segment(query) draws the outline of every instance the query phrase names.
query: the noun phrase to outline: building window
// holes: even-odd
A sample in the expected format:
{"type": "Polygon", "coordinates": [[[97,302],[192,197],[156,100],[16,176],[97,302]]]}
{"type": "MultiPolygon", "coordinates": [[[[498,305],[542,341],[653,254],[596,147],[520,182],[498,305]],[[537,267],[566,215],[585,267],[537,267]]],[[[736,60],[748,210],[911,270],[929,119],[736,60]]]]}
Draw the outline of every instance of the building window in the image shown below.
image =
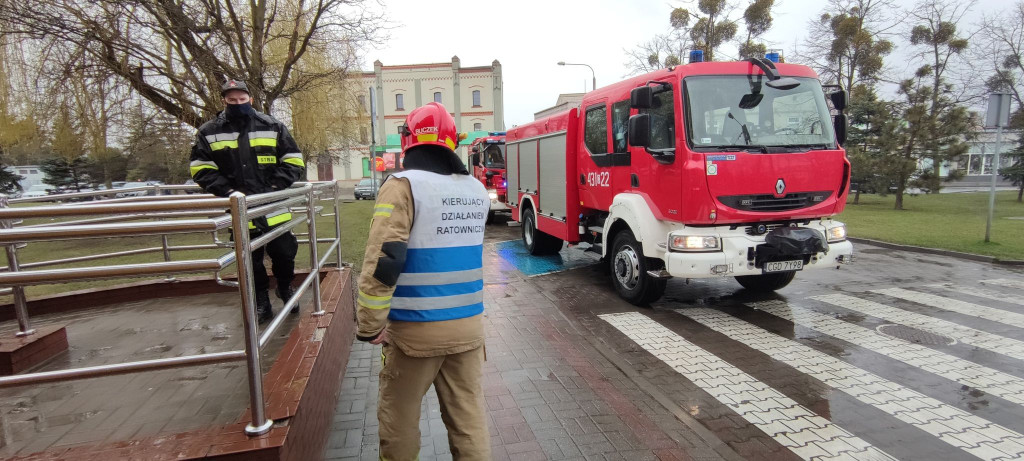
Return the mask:
{"type": "Polygon", "coordinates": [[[473,106],[474,107],[480,107],[481,105],[481,99],[480,90],[473,90],[472,94],[473,106]]]}
{"type": "Polygon", "coordinates": [[[368,136],[367,129],[364,125],[364,127],[360,127],[360,140],[361,144],[367,144],[368,142],[368,136]]]}
{"type": "Polygon", "coordinates": [[[473,127],[474,131],[482,131],[482,123],[476,122],[478,123],[474,123],[473,127]]]}
{"type": "Polygon", "coordinates": [[[434,95],[434,102],[441,103],[442,103],[442,93],[440,92],[434,92],[433,97],[434,95]]]}
{"type": "Polygon", "coordinates": [[[600,105],[590,108],[586,111],[585,120],[585,144],[591,155],[608,154],[607,123],[607,112],[605,104],[600,105]]]}
{"type": "Polygon", "coordinates": [[[27,169],[20,169],[18,173],[19,174],[23,175],[25,174],[29,174],[27,169]]]}
{"type": "Polygon", "coordinates": [[[30,174],[38,174],[38,170],[32,169],[34,170],[30,170],[30,174]]]}
{"type": "Polygon", "coordinates": [[[400,93],[396,95],[396,110],[404,110],[404,95],[400,93]]]}

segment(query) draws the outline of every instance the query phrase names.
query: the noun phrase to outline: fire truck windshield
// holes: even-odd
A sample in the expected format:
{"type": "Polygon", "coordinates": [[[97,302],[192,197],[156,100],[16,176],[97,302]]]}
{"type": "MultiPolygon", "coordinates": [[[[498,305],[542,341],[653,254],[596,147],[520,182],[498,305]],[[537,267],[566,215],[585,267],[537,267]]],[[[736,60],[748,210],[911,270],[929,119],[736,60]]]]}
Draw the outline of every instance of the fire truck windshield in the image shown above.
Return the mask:
{"type": "Polygon", "coordinates": [[[487,168],[496,169],[501,169],[505,168],[504,153],[504,144],[487,144],[483,154],[484,164],[487,168]]]}
{"type": "Polygon", "coordinates": [[[687,131],[690,146],[696,150],[731,148],[750,148],[769,153],[769,148],[786,148],[781,151],[834,148],[835,144],[832,121],[819,81],[811,78],[795,78],[801,85],[786,91],[768,87],[764,76],[737,76],[697,76],[684,78],[687,113],[687,131]]]}

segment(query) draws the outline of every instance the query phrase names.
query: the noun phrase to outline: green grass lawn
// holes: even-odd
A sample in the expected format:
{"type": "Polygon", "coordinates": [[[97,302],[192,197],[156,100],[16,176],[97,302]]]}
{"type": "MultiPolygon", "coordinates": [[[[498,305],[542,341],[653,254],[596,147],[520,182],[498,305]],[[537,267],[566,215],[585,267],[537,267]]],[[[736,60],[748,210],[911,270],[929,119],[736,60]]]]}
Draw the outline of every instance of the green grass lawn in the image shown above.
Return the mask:
{"type": "MultiPolygon", "coordinates": [[[[161,246],[160,236],[141,237],[115,238],[31,243],[18,251],[19,264],[161,246]]],[[[341,205],[341,249],[344,261],[352,264],[357,272],[361,267],[374,201],[357,201],[341,205]]],[[[139,279],[117,279],[109,280],[33,286],[26,287],[26,293],[29,298],[77,290],[123,284],[139,279]]],[[[69,264],[41,267],[37,269],[84,267],[101,265],[128,264],[163,261],[162,251],[157,252],[119,257],[69,264]]],[[[217,258],[234,250],[223,248],[212,250],[189,250],[172,252],[172,260],[217,258]]],[[[175,234],[168,238],[171,246],[206,244],[213,242],[212,234],[175,234]]],[[[320,238],[334,237],[334,217],[317,217],[317,232],[320,238]]],[[[309,267],[309,246],[300,243],[295,268],[300,269],[309,267]]],[[[322,243],[317,246],[321,260],[330,244],[322,243]]],[[[6,268],[7,260],[6,253],[0,250],[0,264],[6,268]]],[[[232,265],[223,272],[224,276],[234,274],[236,269],[232,265]]],[[[11,303],[11,296],[0,296],[0,304],[11,303]]],[[[305,232],[307,228],[303,222],[293,232],[305,232]]],[[[227,231],[222,231],[219,236],[222,241],[228,241],[227,231]]],[[[36,224],[38,220],[25,224],[36,224]]]]}
{"type": "Polygon", "coordinates": [[[859,205],[853,205],[852,194],[843,213],[836,218],[845,222],[851,237],[869,238],[893,243],[944,249],[991,256],[1003,259],[1024,260],[1024,204],[1016,202],[1016,191],[997,192],[991,242],[984,242],[989,193],[965,193],[935,194],[904,197],[904,210],[894,210],[895,196],[861,195],[859,205]]]}

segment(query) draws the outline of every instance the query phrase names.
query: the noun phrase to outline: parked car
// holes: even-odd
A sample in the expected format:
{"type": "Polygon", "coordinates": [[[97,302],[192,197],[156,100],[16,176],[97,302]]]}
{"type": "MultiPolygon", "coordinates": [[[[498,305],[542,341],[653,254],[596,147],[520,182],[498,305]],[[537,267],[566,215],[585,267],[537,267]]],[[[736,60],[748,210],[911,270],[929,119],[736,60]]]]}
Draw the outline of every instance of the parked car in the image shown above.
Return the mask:
{"type": "Polygon", "coordinates": [[[53,186],[46,184],[38,184],[30,186],[21,196],[22,198],[43,197],[49,195],[55,188],[53,186]]]}
{"type": "Polygon", "coordinates": [[[354,187],[354,196],[356,200],[367,199],[372,200],[376,198],[376,190],[378,190],[381,182],[377,181],[375,187],[372,178],[364,178],[354,187]]]}
{"type": "MultiPolygon", "coordinates": [[[[116,198],[135,197],[139,197],[153,194],[151,190],[140,190],[138,191],[134,191],[120,192],[115,195],[116,198]]],[[[119,188],[122,189],[126,189],[131,188],[151,186],[152,184],[149,182],[128,182],[119,188]]]]}

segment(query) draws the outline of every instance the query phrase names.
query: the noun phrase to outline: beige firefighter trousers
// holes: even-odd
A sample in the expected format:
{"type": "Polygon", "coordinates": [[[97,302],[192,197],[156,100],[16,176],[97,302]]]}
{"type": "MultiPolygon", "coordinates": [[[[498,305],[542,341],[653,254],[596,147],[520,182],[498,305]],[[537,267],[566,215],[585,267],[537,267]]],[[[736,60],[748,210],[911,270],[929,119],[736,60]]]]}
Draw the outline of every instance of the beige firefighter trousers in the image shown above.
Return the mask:
{"type": "Polygon", "coordinates": [[[380,459],[388,461],[412,461],[418,459],[421,439],[419,427],[422,399],[433,383],[440,402],[442,419],[447,429],[450,449],[454,460],[490,460],[490,444],[481,379],[485,354],[483,346],[462,353],[429,357],[409,357],[397,347],[389,344],[383,347],[382,356],[383,365],[380,375],[378,413],[380,444],[380,459]]]}

